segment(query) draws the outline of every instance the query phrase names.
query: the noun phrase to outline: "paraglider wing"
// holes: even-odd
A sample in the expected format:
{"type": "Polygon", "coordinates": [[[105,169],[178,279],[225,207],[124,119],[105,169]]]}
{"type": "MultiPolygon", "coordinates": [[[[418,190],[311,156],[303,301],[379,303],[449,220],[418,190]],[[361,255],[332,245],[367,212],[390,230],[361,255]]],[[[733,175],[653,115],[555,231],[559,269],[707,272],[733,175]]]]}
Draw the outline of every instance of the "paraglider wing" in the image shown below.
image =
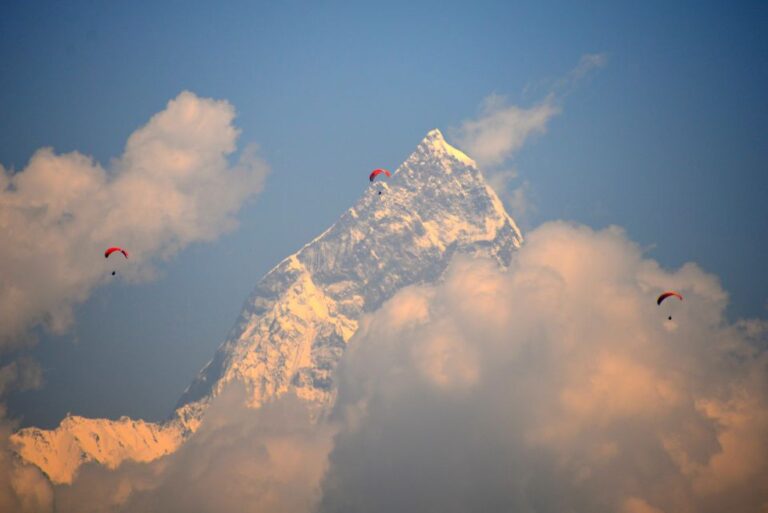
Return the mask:
{"type": "Polygon", "coordinates": [[[385,174],[387,177],[391,177],[391,176],[390,172],[384,169],[377,169],[373,171],[372,171],[369,176],[369,182],[373,182],[377,176],[381,174],[385,174]]]}
{"type": "Polygon", "coordinates": [[[683,296],[679,293],[674,291],[669,291],[662,293],[657,299],[657,305],[661,305],[662,302],[669,297],[673,296],[676,297],[682,301],[683,300],[683,296]]]}
{"type": "Polygon", "coordinates": [[[103,257],[108,258],[111,254],[115,252],[119,252],[123,254],[128,259],[128,255],[127,251],[119,247],[109,247],[105,252],[103,257]]]}

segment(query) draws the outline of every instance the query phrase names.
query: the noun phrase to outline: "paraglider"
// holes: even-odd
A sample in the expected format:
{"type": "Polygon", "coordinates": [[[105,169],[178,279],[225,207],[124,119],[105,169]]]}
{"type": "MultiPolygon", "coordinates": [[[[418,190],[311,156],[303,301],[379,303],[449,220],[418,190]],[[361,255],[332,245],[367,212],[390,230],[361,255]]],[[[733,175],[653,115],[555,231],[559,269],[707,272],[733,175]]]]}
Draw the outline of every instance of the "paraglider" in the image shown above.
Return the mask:
{"type": "Polygon", "coordinates": [[[669,297],[673,297],[672,296],[676,297],[682,301],[683,300],[683,296],[679,293],[674,291],[669,291],[662,293],[657,299],[657,305],[661,305],[662,302],[669,297]]]}
{"type": "MultiPolygon", "coordinates": [[[[104,256],[105,258],[109,258],[113,253],[117,252],[122,253],[122,254],[127,260],[128,256],[128,252],[125,250],[119,247],[111,247],[106,250],[105,249],[104,256]]],[[[116,272],[114,269],[111,274],[116,276],[116,272]]]]}
{"type": "MultiPolygon", "coordinates": [[[[391,177],[391,173],[388,171],[384,169],[376,169],[370,173],[369,177],[369,181],[372,183],[375,181],[376,177],[382,174],[386,175],[387,177],[391,177]]],[[[381,189],[378,190],[378,195],[381,195],[382,193],[381,189]]]]}
{"type": "MultiPolygon", "coordinates": [[[[667,291],[658,296],[657,301],[657,305],[661,305],[667,298],[671,297],[675,297],[682,301],[684,297],[679,293],[675,291],[667,291]]],[[[671,321],[672,319],[671,314],[667,319],[671,321]]]]}
{"type": "Polygon", "coordinates": [[[105,252],[103,257],[108,258],[111,254],[115,252],[119,252],[123,254],[128,259],[128,255],[127,251],[119,247],[109,247],[105,252]]]}
{"type": "Polygon", "coordinates": [[[384,169],[375,169],[375,170],[371,172],[369,176],[369,181],[373,183],[377,176],[384,174],[388,177],[391,177],[391,173],[388,171],[384,169]]]}

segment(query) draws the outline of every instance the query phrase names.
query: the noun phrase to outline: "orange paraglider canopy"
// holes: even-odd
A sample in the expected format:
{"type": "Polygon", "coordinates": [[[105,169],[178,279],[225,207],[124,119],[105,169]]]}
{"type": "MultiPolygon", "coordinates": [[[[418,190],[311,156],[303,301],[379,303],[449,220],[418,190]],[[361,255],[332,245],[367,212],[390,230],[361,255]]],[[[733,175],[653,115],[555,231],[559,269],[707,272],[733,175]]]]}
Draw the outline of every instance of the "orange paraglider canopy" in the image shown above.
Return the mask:
{"type": "Polygon", "coordinates": [[[377,169],[373,171],[372,171],[369,176],[369,181],[373,182],[376,177],[381,174],[385,174],[387,177],[391,177],[391,173],[388,171],[384,169],[377,169]]]}
{"type": "Polygon", "coordinates": [[[108,258],[111,254],[115,252],[119,252],[123,254],[128,259],[128,255],[127,251],[119,247],[109,247],[105,252],[103,257],[108,258]]]}
{"type": "Polygon", "coordinates": [[[683,300],[683,296],[679,293],[674,291],[669,291],[662,293],[657,299],[657,305],[661,305],[662,302],[669,297],[673,296],[676,297],[682,301],[683,300]]]}

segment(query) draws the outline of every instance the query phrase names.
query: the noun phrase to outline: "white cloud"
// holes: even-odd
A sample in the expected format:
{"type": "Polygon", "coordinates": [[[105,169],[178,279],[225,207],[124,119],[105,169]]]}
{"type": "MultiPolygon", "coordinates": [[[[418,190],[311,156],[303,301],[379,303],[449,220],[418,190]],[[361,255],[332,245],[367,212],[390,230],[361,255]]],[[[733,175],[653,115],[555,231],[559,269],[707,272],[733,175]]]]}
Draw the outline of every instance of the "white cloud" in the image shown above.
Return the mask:
{"type": "Polygon", "coordinates": [[[493,93],[483,100],[480,113],[476,118],[464,121],[455,134],[458,145],[477,162],[488,176],[489,183],[520,215],[531,210],[532,205],[527,193],[529,189],[527,182],[508,193],[507,187],[518,175],[516,170],[509,168],[508,163],[529,138],[537,134],[545,134],[549,122],[561,112],[563,100],[574,88],[576,84],[595,70],[604,66],[607,62],[607,55],[603,53],[582,55],[577,66],[549,86],[549,92],[542,101],[528,108],[508,104],[506,97],[493,93]]]}
{"type": "Polygon", "coordinates": [[[594,70],[603,67],[608,61],[605,53],[582,55],[576,67],[571,70],[562,78],[557,80],[543,100],[531,107],[527,108],[509,104],[504,96],[493,93],[483,100],[480,114],[477,118],[464,121],[456,134],[460,147],[471,156],[482,166],[493,168],[511,159],[531,135],[545,133],[549,121],[561,111],[559,104],[564,96],[568,94],[575,84],[594,70]]]}
{"type": "Polygon", "coordinates": [[[106,170],[91,158],[76,152],[57,155],[50,147],[38,150],[24,169],[15,174],[0,166],[0,348],[21,344],[29,327],[40,322],[54,332],[63,332],[72,322],[73,306],[86,300],[94,288],[114,279],[110,274],[112,264],[101,256],[106,247],[114,245],[126,247],[130,253],[130,263],[121,269],[118,278],[137,280],[152,275],[151,261],[168,257],[191,243],[211,240],[236,225],[234,216],[244,202],[261,190],[268,169],[251,148],[245,151],[234,166],[227,160],[235,150],[238,131],[232,123],[236,113],[228,102],[201,98],[190,92],[183,92],[129,137],[123,154],[106,170]]]}
{"type": "Polygon", "coordinates": [[[532,232],[507,273],[487,261],[456,259],[442,285],[409,288],[364,321],[349,347],[339,371],[338,418],[344,424],[336,438],[325,483],[321,511],[577,511],[639,513],[676,512],[760,511],[768,502],[768,354],[755,337],[764,336],[758,321],[728,325],[723,315],[727,297],[715,277],[690,264],[669,273],[650,260],[617,227],[597,232],[585,227],[552,222],[532,232]],[[675,313],[676,331],[665,330],[666,311],[655,304],[656,293],[667,288],[679,289],[686,298],[675,313]]]}
{"type": "Polygon", "coordinates": [[[526,109],[513,105],[508,105],[505,97],[496,94],[492,94],[484,99],[480,116],[475,119],[464,121],[458,133],[458,145],[482,166],[497,166],[512,157],[515,152],[521,148],[528,137],[534,134],[545,132],[548,121],[560,111],[551,95],[538,104],[526,109]]]}

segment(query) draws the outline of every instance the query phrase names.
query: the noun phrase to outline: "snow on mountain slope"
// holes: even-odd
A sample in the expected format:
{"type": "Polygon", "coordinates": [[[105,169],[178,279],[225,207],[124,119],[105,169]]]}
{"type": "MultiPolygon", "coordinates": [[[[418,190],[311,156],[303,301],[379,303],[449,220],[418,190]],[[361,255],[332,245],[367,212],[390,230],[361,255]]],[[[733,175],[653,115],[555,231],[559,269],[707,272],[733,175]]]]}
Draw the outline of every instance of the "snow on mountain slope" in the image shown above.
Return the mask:
{"type": "Polygon", "coordinates": [[[29,428],[22,430],[12,437],[19,447],[19,453],[23,459],[38,466],[56,483],[70,483],[80,465],[89,461],[96,461],[110,468],[115,468],[125,459],[146,462],[175,451],[183,440],[183,430],[178,422],[169,422],[163,425],[123,417],[118,420],[100,419],[90,419],[77,416],[67,416],[55,430],[43,430],[36,428],[29,428]]]}
{"type": "Polygon", "coordinates": [[[132,433],[112,428],[118,422],[122,428],[131,422],[76,418],[79,427],[76,431],[68,417],[54,432],[28,428],[13,436],[23,458],[40,466],[55,482],[68,482],[82,462],[95,460],[113,468],[126,458],[147,461],[173,451],[184,438],[196,430],[210,401],[232,382],[241,382],[249,392],[249,406],[256,407],[290,389],[322,410],[332,402],[332,374],[363,313],[372,312],[404,286],[438,280],[455,252],[489,256],[505,267],[523,240],[518,229],[471,159],[446,143],[439,130],[432,130],[388,181],[376,181],[332,227],[276,266],[260,281],[245,304],[239,320],[230,335],[180,399],[174,418],[161,425],[135,421],[132,433]]]}

